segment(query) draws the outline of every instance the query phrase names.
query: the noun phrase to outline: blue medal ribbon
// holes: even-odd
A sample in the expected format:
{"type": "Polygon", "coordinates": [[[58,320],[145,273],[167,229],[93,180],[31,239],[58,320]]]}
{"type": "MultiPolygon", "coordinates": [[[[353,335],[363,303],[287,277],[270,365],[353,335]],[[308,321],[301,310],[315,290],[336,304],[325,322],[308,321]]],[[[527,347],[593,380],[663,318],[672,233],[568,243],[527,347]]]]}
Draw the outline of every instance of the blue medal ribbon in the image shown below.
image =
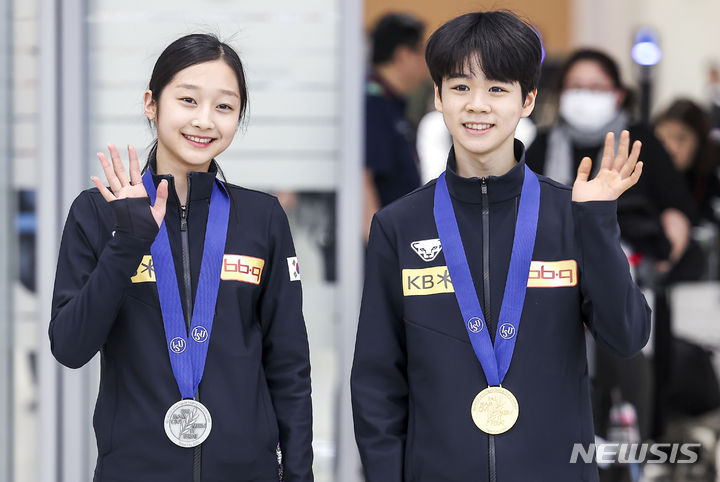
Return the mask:
{"type": "MultiPolygon", "coordinates": [[[[161,225],[157,236],[151,247],[151,251],[165,332],[172,369],[183,399],[194,398],[203,375],[213,321],[219,286],[229,219],[230,203],[228,195],[220,181],[216,179],[213,185],[207,222],[201,267],[189,334],[186,329],[176,274],[165,221],[161,225]]],[[[149,169],[143,176],[143,183],[152,203],[155,203],[156,189],[149,169]]]]}
{"type": "Polygon", "coordinates": [[[540,188],[537,176],[526,165],[517,218],[511,257],[504,294],[499,317],[494,346],[489,335],[486,321],[474,285],[455,216],[444,173],[437,179],[434,200],[434,218],[448,269],[467,332],[476,355],[481,364],[489,386],[496,386],[502,383],[510,365],[519,328],[535,241],[539,212],[540,188]]]}

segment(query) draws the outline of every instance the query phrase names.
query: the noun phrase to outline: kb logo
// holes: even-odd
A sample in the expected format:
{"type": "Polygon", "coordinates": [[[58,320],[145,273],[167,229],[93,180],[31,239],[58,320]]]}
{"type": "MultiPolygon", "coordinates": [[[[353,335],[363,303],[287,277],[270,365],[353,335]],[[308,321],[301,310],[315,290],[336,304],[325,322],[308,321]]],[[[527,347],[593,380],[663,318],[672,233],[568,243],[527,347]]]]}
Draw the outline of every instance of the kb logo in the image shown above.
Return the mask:
{"type": "Polygon", "coordinates": [[[478,317],[474,317],[469,320],[468,319],[467,325],[468,329],[473,333],[478,333],[482,331],[484,324],[482,320],[478,317]]]}
{"type": "Polygon", "coordinates": [[[174,337],[170,342],[170,348],[173,353],[179,354],[185,351],[186,345],[186,343],[184,339],[180,337],[174,337]]]}
{"type": "Polygon", "coordinates": [[[499,331],[502,338],[506,339],[510,339],[514,337],[516,333],[516,330],[514,326],[510,323],[505,323],[500,326],[500,330],[499,331]]]}
{"type": "Polygon", "coordinates": [[[207,341],[208,337],[208,332],[206,328],[201,326],[197,326],[195,327],[194,327],[191,334],[193,339],[197,342],[200,343],[207,341]]]}

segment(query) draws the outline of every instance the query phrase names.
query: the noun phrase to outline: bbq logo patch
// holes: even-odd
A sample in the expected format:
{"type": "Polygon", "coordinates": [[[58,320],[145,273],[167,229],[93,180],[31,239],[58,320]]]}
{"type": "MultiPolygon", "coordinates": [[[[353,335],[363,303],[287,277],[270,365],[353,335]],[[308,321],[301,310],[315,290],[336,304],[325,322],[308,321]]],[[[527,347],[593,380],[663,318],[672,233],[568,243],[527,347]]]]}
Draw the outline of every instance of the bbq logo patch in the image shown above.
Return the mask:
{"type": "Polygon", "coordinates": [[[225,254],[223,260],[221,275],[221,280],[232,281],[237,281],[249,283],[257,285],[260,284],[262,274],[265,262],[263,259],[254,257],[241,255],[225,254]]]}
{"type": "Polygon", "coordinates": [[[427,262],[435,260],[437,256],[441,251],[442,247],[441,243],[439,239],[429,239],[425,240],[415,241],[411,243],[411,247],[421,259],[427,262]]]}
{"type": "Polygon", "coordinates": [[[562,261],[532,261],[528,278],[528,288],[572,287],[577,285],[577,264],[575,260],[566,260],[562,261]]]}
{"type": "MultiPolygon", "coordinates": [[[[455,292],[449,272],[446,266],[436,266],[420,269],[402,269],[403,296],[421,296],[455,292]]],[[[571,287],[576,286],[578,281],[577,270],[577,264],[575,260],[564,260],[562,261],[532,261],[528,277],[527,288],[542,288],[571,287]]],[[[508,328],[505,333],[510,339],[515,334],[508,328]]]]}
{"type": "MultiPolygon", "coordinates": [[[[263,259],[249,256],[229,254],[224,254],[221,275],[221,280],[245,282],[257,285],[260,283],[265,262],[263,259]]],[[[142,260],[135,273],[131,278],[132,283],[156,282],[155,272],[152,255],[144,255],[142,260]]]]}

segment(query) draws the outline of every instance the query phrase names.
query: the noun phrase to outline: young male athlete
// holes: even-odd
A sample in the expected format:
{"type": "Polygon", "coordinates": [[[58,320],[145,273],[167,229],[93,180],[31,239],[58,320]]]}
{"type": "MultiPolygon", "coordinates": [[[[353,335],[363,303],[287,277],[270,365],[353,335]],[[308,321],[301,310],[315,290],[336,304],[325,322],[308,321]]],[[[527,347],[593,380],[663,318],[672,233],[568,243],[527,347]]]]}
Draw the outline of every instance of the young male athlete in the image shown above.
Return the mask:
{"type": "Polygon", "coordinates": [[[609,133],[599,171],[590,180],[591,159],[583,159],[572,188],[533,173],[525,166],[523,145],[513,139],[516,124],[533,111],[541,60],[541,43],[534,29],[508,11],[464,14],[440,27],[429,40],[425,57],[435,84],[435,104],[454,139],[446,170],[439,178],[381,210],[373,220],[367,255],[367,269],[352,376],[352,394],[356,437],[368,482],[553,481],[598,480],[595,464],[569,463],[574,443],[590,444],[593,440],[584,336],[586,326],[596,338],[621,355],[631,356],[644,346],[649,334],[649,308],[631,277],[619,240],[615,199],[640,178],[639,142],[630,149],[627,131],[620,136],[617,154],[614,137],[609,133]]]}

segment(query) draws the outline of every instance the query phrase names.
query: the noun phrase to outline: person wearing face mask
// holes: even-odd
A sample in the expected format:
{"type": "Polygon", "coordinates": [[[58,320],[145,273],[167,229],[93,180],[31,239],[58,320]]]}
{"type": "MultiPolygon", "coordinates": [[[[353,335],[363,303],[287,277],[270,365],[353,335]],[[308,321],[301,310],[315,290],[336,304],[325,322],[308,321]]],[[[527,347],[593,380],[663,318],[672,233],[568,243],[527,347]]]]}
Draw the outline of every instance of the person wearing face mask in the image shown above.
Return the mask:
{"type": "MultiPolygon", "coordinates": [[[[559,119],[549,131],[540,133],[527,152],[527,161],[530,167],[559,182],[572,183],[573,175],[583,157],[598,159],[601,153],[605,133],[609,131],[617,133],[628,128],[632,140],[640,140],[643,144],[643,159],[647,164],[646,176],[618,199],[618,218],[623,239],[634,251],[656,261],[655,268],[667,275],[683,257],[689,243],[691,223],[696,216],[693,200],[680,173],[674,167],[668,154],[650,130],[641,125],[632,123],[628,108],[630,103],[627,90],[623,87],[617,65],[609,56],[597,50],[583,49],[572,54],[559,71],[558,84],[560,92],[559,119]]],[[[693,277],[690,273],[682,278],[693,277]]]]}
{"type": "Polygon", "coordinates": [[[571,184],[580,161],[586,156],[596,161],[601,155],[605,133],[629,129],[631,141],[640,140],[643,146],[642,159],[646,167],[639,182],[620,196],[617,202],[617,214],[622,241],[633,254],[633,260],[643,259],[642,266],[648,274],[637,282],[654,289],[656,301],[655,306],[654,352],[652,366],[642,354],[627,360],[615,357],[599,343],[596,352],[593,401],[596,434],[606,436],[609,422],[608,415],[612,402],[611,393],[618,393],[637,408],[640,435],[644,438],[660,436],[664,429],[664,384],[671,362],[670,309],[665,287],[673,281],[700,277],[700,267],[693,261],[687,261],[691,237],[691,225],[696,216],[693,200],[681,173],[674,167],[668,154],[648,127],[632,123],[629,107],[629,94],[622,84],[618,67],[613,59],[598,50],[584,49],[573,53],[559,70],[557,85],[560,93],[558,121],[547,131],[539,134],[526,153],[527,166],[561,183],[571,184]]]}

